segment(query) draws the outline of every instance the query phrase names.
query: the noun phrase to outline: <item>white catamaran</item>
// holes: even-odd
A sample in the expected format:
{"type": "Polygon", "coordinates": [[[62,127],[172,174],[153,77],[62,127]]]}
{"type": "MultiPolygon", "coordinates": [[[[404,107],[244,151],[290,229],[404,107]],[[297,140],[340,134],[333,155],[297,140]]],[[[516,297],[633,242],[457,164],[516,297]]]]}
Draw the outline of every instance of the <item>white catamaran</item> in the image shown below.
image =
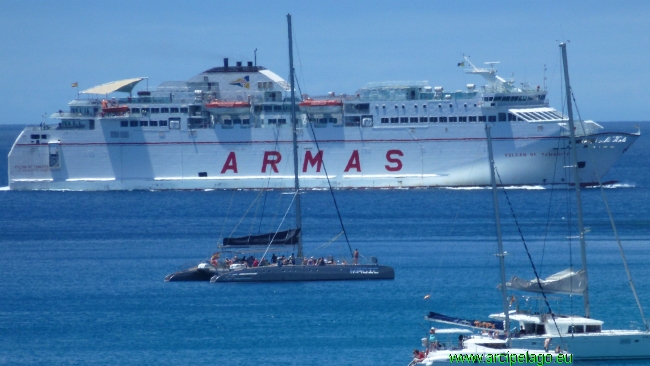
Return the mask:
{"type": "MultiPolygon", "coordinates": [[[[292,139],[289,118],[291,86],[281,77],[266,68],[252,63],[231,65],[225,58],[223,66],[211,68],[185,81],[168,81],[151,90],[133,91],[144,78],[134,78],[112,82],[81,91],[78,98],[70,102],[68,110],[61,110],[49,116],[56,122],[26,127],[16,140],[8,156],[9,184],[11,190],[80,190],[293,188],[292,139]]],[[[490,174],[484,162],[486,152],[485,123],[493,123],[495,159],[504,185],[534,185],[567,184],[574,180],[554,182],[554,176],[561,176],[568,157],[569,134],[575,132],[578,139],[579,182],[584,185],[596,184],[639,136],[638,132],[606,132],[594,121],[584,120],[575,131],[569,131],[567,116],[548,105],[546,89],[498,77],[493,62],[486,68],[477,67],[466,57],[467,73],[483,77],[486,84],[480,87],[470,84],[463,90],[449,92],[426,81],[372,82],[350,95],[300,96],[298,116],[299,172],[303,188],[328,188],[323,164],[327,163],[331,183],[336,188],[383,187],[442,187],[489,186],[490,174]]]]}
{"type": "MultiPolygon", "coordinates": [[[[504,312],[490,315],[493,321],[483,322],[475,320],[459,319],[432,312],[426,318],[432,322],[483,329],[509,330],[509,341],[512,347],[536,350],[559,347],[569,352],[578,360],[631,359],[650,359],[650,332],[626,263],[626,272],[643,321],[644,330],[602,330],[603,321],[591,318],[588,287],[587,264],[585,235],[586,231],[583,224],[580,185],[575,185],[578,226],[581,251],[582,268],[578,270],[568,269],[544,279],[540,279],[535,269],[535,280],[528,281],[515,277],[501,287],[504,312]],[[557,294],[580,295],[584,300],[584,315],[560,314],[550,310],[547,294],[557,294]],[[506,289],[542,294],[542,308],[523,310],[517,305],[515,310],[509,310],[506,298],[506,289]],[[513,328],[509,327],[512,322],[519,323],[513,328]]],[[[579,173],[579,148],[581,139],[574,136],[574,126],[566,51],[566,44],[562,43],[560,47],[562,52],[567,101],[569,131],[571,132],[570,146],[571,164],[566,167],[572,169],[576,180],[579,173]]],[[[504,252],[500,245],[498,255],[502,264],[504,252]]],[[[500,230],[497,211],[497,234],[500,238],[500,230]]],[[[502,281],[505,274],[502,269],[502,281]]]]}

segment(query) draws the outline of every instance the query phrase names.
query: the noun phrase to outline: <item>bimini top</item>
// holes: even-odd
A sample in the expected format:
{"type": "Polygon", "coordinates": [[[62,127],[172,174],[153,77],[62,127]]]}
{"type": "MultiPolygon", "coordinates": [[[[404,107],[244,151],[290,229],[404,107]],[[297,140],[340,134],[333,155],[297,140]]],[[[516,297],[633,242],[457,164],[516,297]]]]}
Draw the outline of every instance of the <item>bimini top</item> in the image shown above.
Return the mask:
{"type": "Polygon", "coordinates": [[[136,84],[146,78],[143,77],[139,78],[133,78],[110,82],[81,91],[81,93],[90,94],[108,94],[114,92],[124,92],[131,93],[136,84]]]}

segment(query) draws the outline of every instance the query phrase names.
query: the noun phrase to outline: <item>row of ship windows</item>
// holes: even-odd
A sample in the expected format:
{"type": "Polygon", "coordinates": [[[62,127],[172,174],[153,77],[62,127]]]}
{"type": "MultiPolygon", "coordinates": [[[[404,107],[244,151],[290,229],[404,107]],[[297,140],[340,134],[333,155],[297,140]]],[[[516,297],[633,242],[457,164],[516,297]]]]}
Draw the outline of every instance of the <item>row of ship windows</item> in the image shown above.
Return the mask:
{"type": "Polygon", "coordinates": [[[178,114],[176,113],[188,114],[188,107],[164,107],[162,108],[130,108],[131,113],[140,113],[145,114],[150,113],[152,114],[165,113],[178,114]]]}
{"type": "Polygon", "coordinates": [[[120,120],[120,126],[123,127],[137,127],[142,126],[146,127],[150,126],[154,127],[161,126],[168,126],[168,121],[166,120],[157,121],[155,120],[139,120],[141,121],[136,120],[126,121],[122,120],[121,122],[120,120]]]}
{"type": "Polygon", "coordinates": [[[387,124],[388,123],[421,123],[432,122],[436,123],[457,122],[487,122],[485,121],[493,122],[497,122],[497,116],[453,116],[451,117],[384,117],[381,118],[381,123],[387,124]]]}

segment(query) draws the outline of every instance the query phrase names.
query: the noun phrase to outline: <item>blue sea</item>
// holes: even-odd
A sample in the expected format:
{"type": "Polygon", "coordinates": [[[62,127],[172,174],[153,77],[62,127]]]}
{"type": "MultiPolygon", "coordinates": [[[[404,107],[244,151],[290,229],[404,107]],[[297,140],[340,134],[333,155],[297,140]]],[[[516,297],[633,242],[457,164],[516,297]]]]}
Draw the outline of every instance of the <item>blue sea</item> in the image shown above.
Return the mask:
{"type": "MultiPolygon", "coordinates": [[[[363,256],[377,256],[380,262],[395,267],[395,281],[322,282],[242,284],[164,283],[164,276],[210,257],[221,237],[273,229],[293,222],[292,211],[281,224],[292,195],[279,191],[137,191],[115,192],[0,192],[0,365],[226,365],[278,364],[283,365],[406,365],[429,325],[422,318],[430,311],[477,319],[500,311],[499,278],[491,191],[484,189],[413,189],[409,190],[347,190],[334,192],[350,240],[350,247],[342,237],[328,244],[341,231],[329,191],[308,191],[302,194],[305,253],[310,256],[347,255],[357,247],[363,256]]],[[[508,277],[516,275],[532,279],[533,274],[517,228],[519,227],[541,277],[580,263],[578,242],[567,243],[575,213],[565,211],[576,195],[570,190],[510,189],[499,194],[508,277]]],[[[650,314],[650,139],[642,135],[604,179],[621,182],[605,190],[645,312],[650,314]]],[[[642,321],[632,295],[599,189],[584,189],[585,224],[592,231],[587,235],[592,316],[605,321],[605,328],[642,328],[642,321]]],[[[0,156],[6,156],[21,126],[0,126],[0,156]]],[[[563,298],[559,311],[582,313],[582,298],[563,298]]],[[[633,123],[605,124],[606,128],[633,131],[633,123]]],[[[7,158],[0,159],[0,171],[7,172],[7,158]]],[[[7,176],[2,173],[0,186],[7,187],[7,176]]],[[[650,361],[619,363],[644,365],[650,361]]]]}

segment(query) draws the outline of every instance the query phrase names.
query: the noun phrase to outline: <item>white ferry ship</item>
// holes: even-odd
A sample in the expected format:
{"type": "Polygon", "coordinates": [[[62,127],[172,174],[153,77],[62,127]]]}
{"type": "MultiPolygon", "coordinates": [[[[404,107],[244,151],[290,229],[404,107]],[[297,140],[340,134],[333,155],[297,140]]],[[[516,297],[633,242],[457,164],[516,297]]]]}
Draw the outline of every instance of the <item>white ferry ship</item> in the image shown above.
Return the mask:
{"type": "MultiPolygon", "coordinates": [[[[163,83],[154,90],[133,90],[143,78],[128,79],[109,83],[82,91],[81,96],[69,103],[69,110],[55,113],[50,117],[56,122],[27,127],[18,137],[9,154],[9,182],[11,190],[126,190],[149,189],[245,189],[290,188],[294,187],[289,83],[264,67],[238,62],[232,67],[225,58],[224,64],[201,73],[186,81],[163,83]]],[[[352,95],[303,96],[299,102],[298,131],[300,183],[303,188],[323,188],[328,186],[328,178],[334,188],[465,187],[490,185],[485,125],[491,123],[495,161],[502,186],[573,184],[569,170],[569,134],[566,116],[548,105],[544,88],[520,85],[497,76],[493,63],[487,68],[478,68],[466,60],[470,67],[465,72],[483,76],[486,86],[467,85],[466,89],[450,92],[422,81],[370,83],[352,95]]],[[[577,124],[578,152],[581,184],[596,184],[638,137],[639,133],[605,133],[599,124],[587,119],[577,124]]]]}

